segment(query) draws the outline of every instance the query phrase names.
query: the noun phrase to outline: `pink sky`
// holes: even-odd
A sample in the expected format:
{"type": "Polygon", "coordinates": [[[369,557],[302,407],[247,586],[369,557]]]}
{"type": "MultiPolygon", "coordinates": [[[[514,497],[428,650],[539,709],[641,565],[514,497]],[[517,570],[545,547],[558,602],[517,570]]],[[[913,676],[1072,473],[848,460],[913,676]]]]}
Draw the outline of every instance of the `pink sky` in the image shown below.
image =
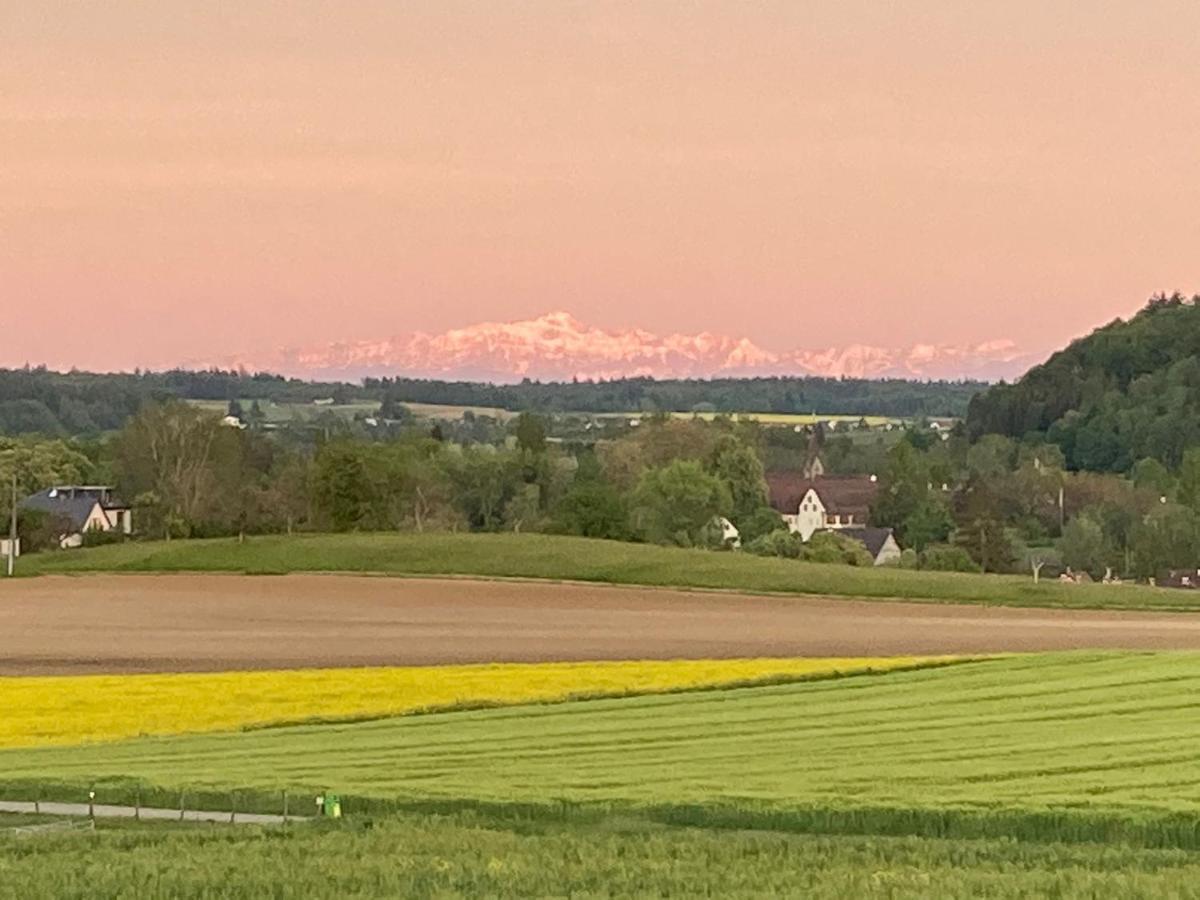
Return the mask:
{"type": "Polygon", "coordinates": [[[919,2],[454,2],[450,0],[36,3],[0,3],[0,363],[132,367],[523,318],[559,309],[602,327],[742,335],[771,350],[863,344],[972,343],[1007,337],[1037,352],[1138,307],[1156,289],[1200,291],[1200,8],[1195,2],[1007,3],[919,2]]]}

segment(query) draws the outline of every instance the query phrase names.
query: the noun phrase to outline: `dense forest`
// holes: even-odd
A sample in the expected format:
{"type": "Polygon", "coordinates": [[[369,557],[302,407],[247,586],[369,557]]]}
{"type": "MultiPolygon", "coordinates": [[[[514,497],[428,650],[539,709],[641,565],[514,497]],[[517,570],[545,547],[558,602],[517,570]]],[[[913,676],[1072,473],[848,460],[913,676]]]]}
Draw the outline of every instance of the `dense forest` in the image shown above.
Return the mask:
{"type": "Polygon", "coordinates": [[[1140,462],[1150,459],[1176,470],[1189,447],[1200,446],[1200,295],[1190,298],[1176,294],[1155,296],[1143,310],[1128,321],[1116,321],[1080,339],[1030,371],[1017,383],[997,385],[971,401],[967,419],[968,436],[974,441],[986,434],[998,434],[1029,441],[1047,440],[1061,448],[1069,469],[1105,472],[1129,472],[1140,462]]]}
{"type": "Polygon", "coordinates": [[[359,401],[497,407],[512,411],[579,412],[683,411],[817,413],[905,417],[965,415],[969,400],[985,386],[977,382],[932,382],[813,378],[809,377],[659,381],[643,378],[598,382],[496,384],[405,379],[370,379],[362,384],[311,382],[263,373],[251,374],[229,371],[176,371],[103,374],[53,372],[43,368],[0,370],[0,435],[89,436],[121,428],[146,402],[173,399],[226,401],[269,400],[278,403],[307,403],[328,397],[340,403],[359,401]]]}

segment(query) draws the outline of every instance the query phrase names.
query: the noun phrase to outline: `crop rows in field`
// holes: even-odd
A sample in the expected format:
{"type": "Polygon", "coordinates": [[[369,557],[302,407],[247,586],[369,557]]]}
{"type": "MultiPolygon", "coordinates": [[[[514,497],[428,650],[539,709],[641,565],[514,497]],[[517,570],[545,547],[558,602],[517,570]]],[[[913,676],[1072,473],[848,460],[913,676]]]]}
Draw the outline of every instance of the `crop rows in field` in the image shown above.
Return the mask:
{"type": "Polygon", "coordinates": [[[1200,868],[1196,854],[1115,846],[1074,846],[1013,842],[815,836],[670,828],[628,817],[614,823],[510,823],[470,814],[445,817],[405,816],[378,822],[370,830],[294,828],[288,833],[103,823],[95,834],[52,836],[32,841],[0,840],[0,896],[33,900],[69,897],[237,897],[566,896],[875,897],[900,898],[953,897],[1195,897],[1200,868]]]}
{"type": "Polygon", "coordinates": [[[699,689],[750,682],[788,681],[952,663],[953,657],[884,657],[872,658],[748,659],[516,664],[263,671],[192,674],[117,675],[0,678],[5,713],[0,717],[0,747],[71,745],[133,737],[232,730],[290,722],[379,718],[432,710],[551,702],[583,697],[632,695],[699,689]]]}
{"type": "Polygon", "coordinates": [[[322,786],[374,797],[471,799],[497,802],[593,801],[641,804],[888,805],[910,808],[1045,809],[1056,807],[1194,812],[1199,811],[1200,656],[1188,654],[1071,654],[1012,658],[842,681],[437,715],[334,726],[305,726],[247,733],[130,741],[113,745],[0,752],[0,766],[10,778],[84,779],[134,777],[164,785],[322,786]]]}

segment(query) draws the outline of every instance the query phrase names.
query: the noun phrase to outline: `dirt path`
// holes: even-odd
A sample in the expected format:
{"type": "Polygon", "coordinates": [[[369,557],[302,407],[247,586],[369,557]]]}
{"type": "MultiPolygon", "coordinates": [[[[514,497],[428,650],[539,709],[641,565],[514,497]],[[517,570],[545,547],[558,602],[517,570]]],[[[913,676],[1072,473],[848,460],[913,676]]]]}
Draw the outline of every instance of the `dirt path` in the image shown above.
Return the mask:
{"type": "Polygon", "coordinates": [[[259,668],[428,664],[460,662],[779,656],[856,656],[1108,648],[1139,649],[1200,648],[1200,615],[1015,609],[813,598],[783,598],[600,586],[322,575],[254,576],[220,575],[94,575],[0,581],[0,674],[201,671],[259,668]]]}
{"type": "MultiPolygon", "coordinates": [[[[184,809],[181,815],[180,809],[140,807],[94,803],[67,803],[48,801],[41,802],[0,800],[0,812],[16,814],[35,814],[74,817],[114,818],[175,821],[191,821],[236,824],[281,825],[287,822],[309,821],[307,817],[290,815],[285,818],[280,814],[240,813],[228,811],[209,811],[184,809]]],[[[31,832],[40,826],[33,825],[31,832]]]]}

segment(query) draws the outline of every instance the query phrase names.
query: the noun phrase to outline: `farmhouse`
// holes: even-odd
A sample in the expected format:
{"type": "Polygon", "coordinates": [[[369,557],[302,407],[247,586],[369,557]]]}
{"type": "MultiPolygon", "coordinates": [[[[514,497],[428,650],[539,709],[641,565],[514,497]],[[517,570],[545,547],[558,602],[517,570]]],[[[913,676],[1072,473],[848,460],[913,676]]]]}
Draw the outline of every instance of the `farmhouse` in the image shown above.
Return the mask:
{"type": "Polygon", "coordinates": [[[802,541],[807,542],[815,532],[824,530],[837,531],[862,542],[878,565],[898,560],[900,549],[890,528],[868,528],[871,505],[878,493],[879,485],[875,476],[832,476],[806,477],[805,473],[776,472],[767,474],[770,503],[784,520],[791,532],[799,534],[802,541]]]}
{"type": "Polygon", "coordinates": [[[868,524],[870,506],[878,492],[878,483],[874,476],[823,476],[816,478],[806,478],[802,473],[788,472],[775,472],[767,475],[770,504],[783,518],[792,532],[799,533],[803,541],[808,541],[814,532],[824,529],[862,528],[868,524]]]}
{"type": "Polygon", "coordinates": [[[84,534],[90,531],[118,531],[128,535],[132,530],[131,508],[114,498],[112,487],[67,485],[51,487],[28,497],[21,504],[21,508],[45,513],[60,522],[59,544],[63,549],[82,546],[84,534]]]}

